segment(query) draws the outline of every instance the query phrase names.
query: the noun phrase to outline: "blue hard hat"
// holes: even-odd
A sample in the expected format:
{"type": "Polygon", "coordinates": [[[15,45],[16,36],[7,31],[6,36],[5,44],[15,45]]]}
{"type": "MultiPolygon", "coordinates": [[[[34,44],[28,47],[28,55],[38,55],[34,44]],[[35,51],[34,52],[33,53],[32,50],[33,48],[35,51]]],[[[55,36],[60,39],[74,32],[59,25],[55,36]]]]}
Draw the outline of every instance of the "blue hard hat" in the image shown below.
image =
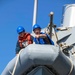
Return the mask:
{"type": "Polygon", "coordinates": [[[24,27],[20,26],[17,27],[17,32],[18,34],[25,31],[24,27]]]}
{"type": "Polygon", "coordinates": [[[41,27],[37,24],[36,23],[33,27],[33,31],[37,28],[41,29],[41,27]]]}

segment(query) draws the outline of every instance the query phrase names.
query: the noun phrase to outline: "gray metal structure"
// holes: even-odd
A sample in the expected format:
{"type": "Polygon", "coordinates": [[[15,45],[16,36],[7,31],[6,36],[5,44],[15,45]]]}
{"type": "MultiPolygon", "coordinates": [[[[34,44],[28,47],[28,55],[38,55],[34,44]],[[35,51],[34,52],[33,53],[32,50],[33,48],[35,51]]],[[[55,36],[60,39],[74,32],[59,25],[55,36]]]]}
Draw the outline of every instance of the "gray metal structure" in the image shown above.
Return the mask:
{"type": "MultiPolygon", "coordinates": [[[[72,61],[62,52],[59,46],[58,47],[50,45],[39,45],[34,44],[30,45],[24,49],[22,51],[19,57],[19,60],[15,71],[14,75],[23,75],[24,72],[24,75],[28,75],[26,74],[31,75],[39,75],[39,74],[41,72],[37,70],[44,69],[48,71],[45,75],[46,75],[49,71],[50,74],[47,75],[49,75],[75,75],[75,65],[73,65],[72,61]],[[36,72],[37,74],[32,74],[35,73],[35,69],[37,72],[36,72]],[[34,71],[33,72],[33,73],[30,72],[34,71]],[[39,68],[40,67],[42,68],[39,68]]],[[[17,56],[9,62],[7,66],[4,70],[1,75],[12,75],[12,73],[16,60],[17,56]]],[[[45,74],[40,74],[41,75],[43,75],[45,74]]]]}
{"type": "MultiPolygon", "coordinates": [[[[68,23],[66,18],[67,18],[68,14],[70,15],[68,16],[72,15],[74,17],[72,14],[69,14],[71,12],[66,12],[69,11],[71,11],[70,9],[71,9],[71,6],[70,8],[69,10],[69,4],[66,8],[68,7],[68,9],[67,10],[65,13],[66,16],[64,18],[64,21],[65,19],[63,27],[60,27],[56,29],[59,30],[55,33],[53,30],[52,33],[53,35],[52,36],[53,42],[54,40],[55,45],[51,45],[45,44],[47,45],[32,44],[21,50],[21,51],[18,56],[17,56],[14,57],[8,64],[4,70],[1,75],[75,75],[75,39],[74,41],[75,37],[75,26],[73,24],[71,27],[71,23],[69,26],[65,25],[66,24],[68,23]],[[17,61],[17,64],[16,64],[16,59],[17,61]],[[18,61],[17,58],[17,57],[18,57],[18,61]],[[15,65],[15,63],[16,65],[16,68],[15,65]],[[15,68],[14,70],[14,66],[15,68]]],[[[73,9],[74,10],[73,7],[72,7],[73,10],[71,10],[74,12],[73,9]]],[[[73,5],[74,7],[75,9],[75,5],[73,5]]],[[[69,18],[68,20],[70,20],[70,18],[69,18]]],[[[34,35],[33,32],[32,34],[34,35]]],[[[72,19],[72,16],[71,18],[72,19]]],[[[74,24],[75,22],[73,23],[74,24]]]]}

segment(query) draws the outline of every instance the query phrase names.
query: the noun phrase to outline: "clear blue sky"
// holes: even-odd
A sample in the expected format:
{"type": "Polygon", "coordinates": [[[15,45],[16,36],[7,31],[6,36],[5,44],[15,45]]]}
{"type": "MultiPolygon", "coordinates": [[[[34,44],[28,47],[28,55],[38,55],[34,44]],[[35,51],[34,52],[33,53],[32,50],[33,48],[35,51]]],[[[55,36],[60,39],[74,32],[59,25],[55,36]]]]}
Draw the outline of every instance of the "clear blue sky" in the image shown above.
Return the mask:
{"type": "MultiPolygon", "coordinates": [[[[9,61],[15,57],[15,48],[18,35],[16,31],[16,28],[20,25],[24,26],[24,27],[26,31],[31,33],[32,29],[33,12],[34,1],[35,0],[0,0],[0,75],[1,73],[8,63],[9,61]]],[[[48,16],[51,11],[55,12],[54,13],[54,24],[57,24],[55,25],[60,26],[61,22],[62,15],[62,11],[63,5],[67,4],[71,4],[73,3],[74,5],[75,1],[75,0],[38,0],[38,12],[37,23],[43,28],[47,26],[49,22],[50,18],[49,20],[49,16],[48,16]]]]}

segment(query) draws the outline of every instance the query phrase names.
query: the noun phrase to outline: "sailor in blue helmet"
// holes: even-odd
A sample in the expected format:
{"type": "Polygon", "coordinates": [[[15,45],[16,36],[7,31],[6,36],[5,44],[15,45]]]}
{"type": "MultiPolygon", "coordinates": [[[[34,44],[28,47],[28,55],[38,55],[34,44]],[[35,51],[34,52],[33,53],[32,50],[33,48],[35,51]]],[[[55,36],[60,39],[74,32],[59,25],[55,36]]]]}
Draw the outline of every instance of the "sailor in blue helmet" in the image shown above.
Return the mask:
{"type": "Polygon", "coordinates": [[[54,45],[54,42],[50,39],[49,35],[48,35],[45,33],[41,32],[41,27],[37,24],[36,23],[33,27],[33,30],[35,34],[34,40],[35,44],[49,44],[54,45]]]}
{"type": "Polygon", "coordinates": [[[16,54],[18,54],[21,49],[24,48],[30,44],[34,43],[33,42],[32,37],[31,39],[31,34],[26,32],[25,31],[24,27],[20,26],[17,27],[17,32],[19,36],[18,35],[18,40],[16,46],[16,54]]]}

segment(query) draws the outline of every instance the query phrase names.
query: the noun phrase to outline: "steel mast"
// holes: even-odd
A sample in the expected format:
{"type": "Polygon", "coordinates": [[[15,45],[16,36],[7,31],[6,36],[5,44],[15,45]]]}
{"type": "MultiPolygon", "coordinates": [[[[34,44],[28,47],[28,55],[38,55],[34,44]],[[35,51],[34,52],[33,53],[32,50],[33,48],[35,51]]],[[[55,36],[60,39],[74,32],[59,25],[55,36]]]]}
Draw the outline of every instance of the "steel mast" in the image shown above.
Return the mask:
{"type": "Polygon", "coordinates": [[[35,26],[33,25],[37,23],[37,10],[38,4],[38,0],[34,0],[34,5],[33,16],[33,22],[32,26],[35,26]]]}

